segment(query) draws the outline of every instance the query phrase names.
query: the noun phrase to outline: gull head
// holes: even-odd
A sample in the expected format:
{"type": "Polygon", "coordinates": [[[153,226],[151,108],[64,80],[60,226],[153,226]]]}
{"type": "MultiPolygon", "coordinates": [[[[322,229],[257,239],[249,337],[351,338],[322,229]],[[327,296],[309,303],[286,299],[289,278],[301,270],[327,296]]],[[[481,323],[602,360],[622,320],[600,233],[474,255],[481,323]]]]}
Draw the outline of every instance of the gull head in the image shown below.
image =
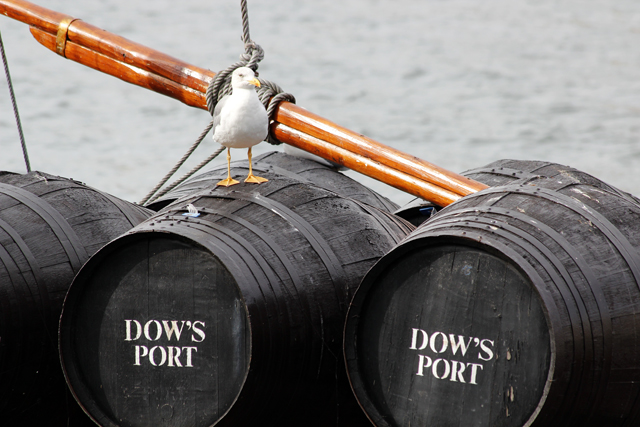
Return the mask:
{"type": "Polygon", "coordinates": [[[240,67],[233,71],[232,76],[231,84],[233,89],[250,89],[254,87],[260,87],[260,83],[256,77],[254,71],[247,67],[240,67]]]}

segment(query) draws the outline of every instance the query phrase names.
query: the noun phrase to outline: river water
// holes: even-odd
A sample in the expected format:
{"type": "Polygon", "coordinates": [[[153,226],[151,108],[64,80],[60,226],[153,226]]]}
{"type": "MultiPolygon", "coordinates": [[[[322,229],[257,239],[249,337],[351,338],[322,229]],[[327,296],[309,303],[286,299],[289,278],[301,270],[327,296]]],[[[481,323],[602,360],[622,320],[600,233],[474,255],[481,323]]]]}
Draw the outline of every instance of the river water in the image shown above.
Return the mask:
{"type": "MultiPolygon", "coordinates": [[[[267,55],[260,66],[261,77],[276,82],[296,96],[299,105],[352,130],[456,172],[478,167],[498,159],[548,160],[581,169],[623,190],[640,195],[640,2],[636,0],[346,0],[342,1],[248,0],[252,38],[264,48],[267,55]]],[[[59,57],[36,43],[24,24],[0,16],[0,24],[33,169],[73,178],[133,202],[139,200],[170,169],[209,121],[208,114],[59,57]]],[[[38,0],[40,5],[75,17],[198,66],[217,71],[236,61],[242,51],[239,0],[166,0],[38,0]]],[[[0,170],[24,172],[24,164],[4,76],[0,80],[0,170]]],[[[402,205],[413,197],[350,171],[350,175],[402,205]]],[[[209,136],[185,169],[200,161],[215,148],[209,136]]],[[[258,154],[275,148],[265,142],[253,150],[258,154]]],[[[244,158],[245,150],[233,150],[234,159],[244,158]]]]}

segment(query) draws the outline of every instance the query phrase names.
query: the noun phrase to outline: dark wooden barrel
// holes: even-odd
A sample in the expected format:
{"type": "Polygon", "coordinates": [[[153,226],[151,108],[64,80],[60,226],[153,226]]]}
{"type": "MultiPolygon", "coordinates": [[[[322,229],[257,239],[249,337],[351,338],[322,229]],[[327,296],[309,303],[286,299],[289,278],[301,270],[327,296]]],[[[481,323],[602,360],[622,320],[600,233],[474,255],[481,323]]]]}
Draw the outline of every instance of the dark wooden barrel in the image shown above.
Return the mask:
{"type": "Polygon", "coordinates": [[[72,284],[62,314],[60,336],[62,361],[70,387],[81,404],[101,426],[322,426],[364,426],[369,424],[349,389],[342,357],[342,333],[348,302],[361,279],[374,262],[412,230],[412,226],[389,213],[353,199],[344,197],[289,174],[266,174],[270,181],[260,185],[242,183],[229,188],[211,187],[220,177],[213,175],[206,189],[175,202],[102,249],[87,262],[72,284]],[[186,205],[196,206],[199,216],[189,217],[186,205]]]}
{"type": "Polygon", "coordinates": [[[590,185],[615,194],[636,203],[640,203],[640,199],[631,194],[620,190],[608,184],[589,174],[571,167],[551,162],[543,161],[531,161],[523,160],[503,159],[491,163],[482,167],[465,171],[461,174],[490,186],[502,185],[519,180],[531,181],[543,178],[550,178],[559,177],[568,174],[575,180],[585,185],[590,185]]]}
{"type": "MultiPolygon", "coordinates": [[[[392,212],[398,209],[398,205],[335,169],[311,160],[273,151],[257,156],[253,158],[253,170],[260,176],[270,179],[280,177],[289,177],[299,181],[306,182],[367,204],[386,211],[392,212]]],[[[227,177],[226,164],[194,177],[186,181],[178,187],[146,207],[158,211],[177,199],[207,188],[212,184],[227,177]]],[[[241,181],[248,175],[248,160],[231,162],[231,171],[234,178],[241,181]]]]}
{"type": "MultiPolygon", "coordinates": [[[[503,159],[494,162],[482,167],[462,172],[462,175],[490,186],[501,185],[520,179],[537,179],[545,177],[549,178],[560,175],[567,171],[571,171],[572,176],[584,183],[597,183],[596,185],[618,194],[623,197],[639,201],[635,196],[621,191],[597,179],[590,175],[575,169],[555,163],[543,161],[530,161],[503,159]]],[[[416,226],[419,226],[437,212],[440,208],[432,203],[419,198],[415,198],[400,208],[392,212],[416,226]]]]}
{"type": "Polygon", "coordinates": [[[349,378],[358,400],[376,426],[636,426],[640,421],[640,208],[637,199],[575,169],[549,163],[528,165],[511,163],[522,177],[486,169],[473,172],[478,179],[493,179],[493,187],[464,198],[439,212],[376,264],[365,277],[352,302],[346,323],[344,348],[349,378]]]}
{"type": "Polygon", "coordinates": [[[421,224],[429,219],[439,211],[442,208],[430,202],[419,198],[415,198],[408,203],[393,212],[393,213],[409,222],[416,227],[421,225],[421,224]]]}
{"type": "Polygon", "coordinates": [[[59,363],[57,347],[57,329],[64,296],[75,274],[87,259],[102,246],[150,216],[150,211],[90,188],[78,182],[40,172],[34,172],[24,175],[0,172],[0,421],[1,425],[37,425],[58,426],[89,425],[90,421],[79,409],[67,390],[59,363]]]}

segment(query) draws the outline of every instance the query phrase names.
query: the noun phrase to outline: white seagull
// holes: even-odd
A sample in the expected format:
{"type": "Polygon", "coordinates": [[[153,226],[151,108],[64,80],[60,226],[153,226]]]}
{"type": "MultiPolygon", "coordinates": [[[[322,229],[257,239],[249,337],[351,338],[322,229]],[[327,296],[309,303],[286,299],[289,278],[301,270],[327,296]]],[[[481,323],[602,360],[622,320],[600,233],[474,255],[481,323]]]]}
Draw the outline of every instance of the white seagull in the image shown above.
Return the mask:
{"type": "Polygon", "coordinates": [[[251,148],[264,140],[268,133],[268,118],[265,108],[258,98],[256,88],[261,86],[252,69],[245,67],[241,67],[232,72],[232,94],[222,98],[215,107],[213,118],[213,140],[227,148],[228,177],[216,184],[220,186],[230,186],[240,183],[230,177],[230,148],[248,148],[249,173],[244,182],[260,184],[269,180],[253,175],[252,169],[252,159],[251,148]]]}

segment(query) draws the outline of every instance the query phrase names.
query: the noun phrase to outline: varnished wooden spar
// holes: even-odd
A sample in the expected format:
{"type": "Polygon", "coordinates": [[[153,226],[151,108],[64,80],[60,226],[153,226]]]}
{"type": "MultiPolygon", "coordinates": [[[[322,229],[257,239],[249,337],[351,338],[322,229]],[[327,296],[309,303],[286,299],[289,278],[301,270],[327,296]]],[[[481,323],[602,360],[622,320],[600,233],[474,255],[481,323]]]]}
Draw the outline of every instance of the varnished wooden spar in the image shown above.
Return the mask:
{"type": "Polygon", "coordinates": [[[347,149],[342,148],[283,124],[277,122],[272,124],[272,129],[279,140],[284,141],[291,145],[309,152],[362,173],[386,183],[392,181],[403,185],[394,185],[395,187],[441,206],[445,206],[459,199],[461,196],[436,185],[430,183],[376,161],[366,156],[356,156],[347,149]]]}
{"type": "MultiPolygon", "coordinates": [[[[0,0],[0,13],[32,26],[31,31],[38,42],[69,59],[83,64],[126,81],[177,99],[190,106],[206,109],[205,91],[215,73],[189,64],[86,23],[22,0],[0,0]],[[63,48],[56,46],[56,37],[65,43],[63,48]]],[[[394,149],[354,132],[287,102],[282,102],[278,108],[272,129],[279,140],[340,164],[381,181],[396,188],[443,206],[447,205],[466,195],[488,188],[483,184],[436,166],[428,162],[394,149]]]]}
{"type": "MultiPolygon", "coordinates": [[[[205,93],[208,82],[212,80],[215,74],[209,71],[209,76],[202,75],[200,82],[205,85],[203,91],[195,90],[178,82],[182,80],[177,76],[172,79],[137,66],[138,62],[147,62],[144,56],[136,56],[130,51],[120,54],[124,58],[136,58],[135,64],[122,62],[78,44],[69,41],[66,43],[65,54],[66,58],[102,72],[116,77],[129,83],[134,84],[176,99],[190,106],[206,109],[206,102],[205,93]]],[[[52,51],[56,52],[56,36],[32,27],[31,32],[38,42],[52,51]]],[[[80,21],[74,21],[69,29],[82,25],[88,25],[80,21]]],[[[190,83],[196,86],[191,79],[190,83]]]]}
{"type": "MultiPolygon", "coordinates": [[[[78,45],[120,62],[166,78],[176,83],[193,89],[199,92],[204,92],[215,73],[210,71],[181,61],[175,58],[101,29],[78,19],[68,26],[67,39],[67,52],[78,45]]],[[[32,32],[38,41],[55,52],[55,40],[61,23],[68,15],[53,11],[23,0],[0,0],[0,13],[31,26],[32,32]],[[49,34],[39,35],[43,32],[49,34]]]]}

